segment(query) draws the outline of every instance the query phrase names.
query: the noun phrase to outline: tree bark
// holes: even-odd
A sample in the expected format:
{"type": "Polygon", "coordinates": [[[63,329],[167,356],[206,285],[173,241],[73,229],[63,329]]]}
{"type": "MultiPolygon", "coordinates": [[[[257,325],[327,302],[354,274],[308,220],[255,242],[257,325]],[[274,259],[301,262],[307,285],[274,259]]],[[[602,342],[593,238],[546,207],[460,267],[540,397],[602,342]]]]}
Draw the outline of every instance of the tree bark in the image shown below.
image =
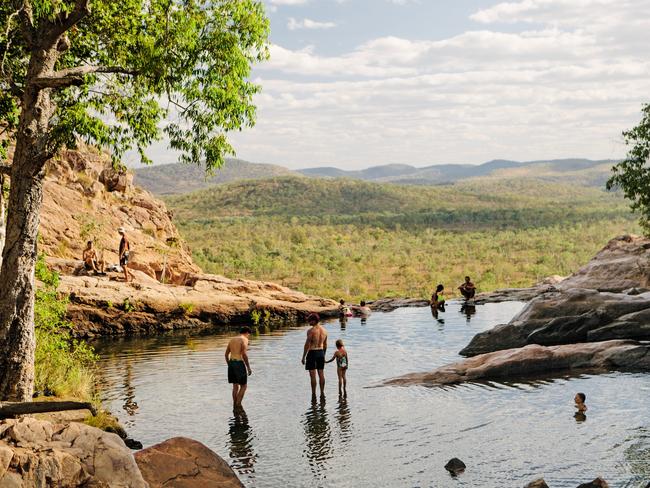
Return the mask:
{"type": "Polygon", "coordinates": [[[6,237],[0,274],[0,400],[26,401],[31,399],[33,393],[35,340],[34,319],[35,280],[34,272],[37,255],[37,240],[40,210],[43,197],[44,164],[52,155],[49,146],[49,122],[54,110],[49,91],[38,88],[32,81],[53,70],[57,55],[54,47],[40,45],[33,48],[25,87],[13,161],[11,166],[10,189],[7,207],[6,237]]]}

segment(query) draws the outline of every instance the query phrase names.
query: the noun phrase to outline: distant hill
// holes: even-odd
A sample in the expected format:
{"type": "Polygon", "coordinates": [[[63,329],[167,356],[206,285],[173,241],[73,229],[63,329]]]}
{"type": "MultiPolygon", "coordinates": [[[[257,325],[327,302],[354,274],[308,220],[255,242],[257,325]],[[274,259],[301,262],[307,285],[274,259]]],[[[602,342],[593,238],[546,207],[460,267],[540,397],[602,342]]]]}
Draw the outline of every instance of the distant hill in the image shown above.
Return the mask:
{"type": "Polygon", "coordinates": [[[552,182],[574,183],[580,185],[602,187],[610,176],[611,168],[617,161],[613,160],[561,159],[563,160],[520,162],[505,160],[496,160],[478,165],[460,164],[445,164],[418,168],[408,165],[388,165],[372,167],[358,171],[348,171],[330,167],[301,169],[299,173],[309,177],[332,178],[347,178],[378,182],[389,182],[413,185],[445,184],[480,177],[513,178],[534,178],[552,182]]]}
{"type": "Polygon", "coordinates": [[[134,183],[155,194],[166,195],[188,193],[215,185],[244,179],[249,180],[261,179],[289,175],[296,175],[298,174],[286,168],[274,165],[253,163],[238,159],[228,158],[224,167],[216,171],[214,175],[206,177],[204,170],[198,166],[183,164],[170,164],[145,167],[134,170],[134,183]]]}

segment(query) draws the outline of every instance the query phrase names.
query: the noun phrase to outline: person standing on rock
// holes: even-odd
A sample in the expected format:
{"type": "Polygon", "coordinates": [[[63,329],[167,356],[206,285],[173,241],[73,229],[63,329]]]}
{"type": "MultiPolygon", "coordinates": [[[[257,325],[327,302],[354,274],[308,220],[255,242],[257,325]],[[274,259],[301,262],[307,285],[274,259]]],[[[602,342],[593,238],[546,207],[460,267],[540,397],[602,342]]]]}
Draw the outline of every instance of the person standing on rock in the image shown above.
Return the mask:
{"type": "Polygon", "coordinates": [[[130,244],[126,235],[125,227],[119,227],[118,232],[121,236],[119,247],[119,263],[123,270],[125,282],[129,282],[130,273],[128,270],[128,265],[130,250],[130,244]]]}
{"type": "Polygon", "coordinates": [[[225,358],[228,365],[228,382],[233,385],[232,390],[233,408],[241,408],[243,398],[247,389],[248,376],[252,374],[247,352],[249,343],[249,339],[252,332],[249,327],[242,327],[240,331],[239,335],[230,340],[225,352],[225,358]]]}
{"type": "Polygon", "coordinates": [[[311,327],[307,332],[307,336],[302,357],[302,363],[310,374],[312,397],[314,401],[316,397],[316,374],[318,373],[320,388],[321,398],[324,398],[325,377],[324,376],[325,358],[327,346],[327,332],[320,323],[320,318],[318,314],[312,313],[307,320],[311,327]]]}

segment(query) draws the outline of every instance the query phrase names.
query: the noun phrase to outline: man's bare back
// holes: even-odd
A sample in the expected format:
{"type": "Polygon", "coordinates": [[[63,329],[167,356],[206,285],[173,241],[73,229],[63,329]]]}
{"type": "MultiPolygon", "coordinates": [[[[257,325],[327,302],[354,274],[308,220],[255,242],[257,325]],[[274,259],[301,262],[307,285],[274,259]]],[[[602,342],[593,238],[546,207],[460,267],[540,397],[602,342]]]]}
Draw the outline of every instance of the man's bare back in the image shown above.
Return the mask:
{"type": "Polygon", "coordinates": [[[241,361],[248,347],[248,339],[242,335],[240,335],[231,339],[228,345],[229,357],[230,360],[237,360],[241,361]]]}
{"type": "Polygon", "coordinates": [[[327,332],[320,324],[315,326],[308,330],[307,334],[308,350],[323,350],[326,343],[327,337],[327,332]]]}

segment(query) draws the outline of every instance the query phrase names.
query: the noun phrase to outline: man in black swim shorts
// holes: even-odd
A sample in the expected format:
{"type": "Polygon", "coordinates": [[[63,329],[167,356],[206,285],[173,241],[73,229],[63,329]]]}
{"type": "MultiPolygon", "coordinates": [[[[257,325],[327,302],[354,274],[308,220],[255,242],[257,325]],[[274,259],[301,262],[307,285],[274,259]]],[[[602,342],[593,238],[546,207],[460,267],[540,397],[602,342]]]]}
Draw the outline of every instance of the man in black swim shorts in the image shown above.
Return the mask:
{"type": "Polygon", "coordinates": [[[312,327],[307,331],[307,338],[304,347],[302,359],[302,363],[307,371],[309,371],[310,377],[312,396],[313,400],[316,396],[316,375],[318,373],[321,397],[324,398],[324,393],[325,381],[324,372],[325,358],[327,346],[327,332],[320,324],[320,317],[316,314],[311,314],[308,318],[308,322],[312,327]]]}
{"type": "Polygon", "coordinates": [[[233,385],[232,394],[234,408],[241,408],[244,395],[247,389],[247,384],[248,376],[252,374],[247,353],[249,340],[252,330],[247,327],[243,327],[240,331],[239,335],[230,340],[225,353],[225,358],[228,365],[228,382],[233,385]]]}

